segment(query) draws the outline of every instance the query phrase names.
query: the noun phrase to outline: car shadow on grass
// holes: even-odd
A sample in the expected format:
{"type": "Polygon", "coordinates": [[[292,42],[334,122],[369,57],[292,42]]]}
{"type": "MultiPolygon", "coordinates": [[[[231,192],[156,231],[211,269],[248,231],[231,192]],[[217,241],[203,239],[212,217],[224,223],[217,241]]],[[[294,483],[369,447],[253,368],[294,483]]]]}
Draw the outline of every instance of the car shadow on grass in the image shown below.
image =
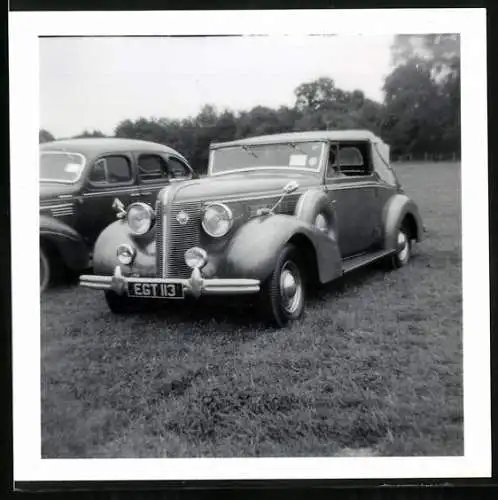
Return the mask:
{"type": "MultiPolygon", "coordinates": [[[[241,297],[202,297],[198,299],[187,299],[180,301],[148,301],[144,303],[141,311],[136,314],[142,317],[162,321],[166,321],[170,324],[175,323],[179,325],[187,321],[210,325],[209,331],[213,332],[213,325],[225,325],[241,334],[254,337],[254,332],[274,330],[275,328],[269,325],[259,308],[259,300],[257,296],[241,297]]],[[[347,293],[356,287],[361,287],[371,281],[376,280],[386,271],[382,269],[382,264],[378,263],[356,270],[325,285],[315,285],[308,287],[307,300],[307,305],[311,307],[324,300],[328,301],[347,293]]]]}

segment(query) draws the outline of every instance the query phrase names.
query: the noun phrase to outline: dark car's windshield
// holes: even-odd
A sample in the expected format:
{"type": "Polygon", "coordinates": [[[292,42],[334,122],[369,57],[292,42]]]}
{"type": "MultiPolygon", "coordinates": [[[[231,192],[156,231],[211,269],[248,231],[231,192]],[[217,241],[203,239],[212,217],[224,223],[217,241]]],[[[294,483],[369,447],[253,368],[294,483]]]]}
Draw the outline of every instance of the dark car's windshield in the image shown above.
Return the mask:
{"type": "Polygon", "coordinates": [[[78,180],[85,164],[85,157],[79,153],[75,153],[54,151],[42,151],[40,154],[40,181],[50,182],[73,183],[78,180]]]}
{"type": "Polygon", "coordinates": [[[290,143],[254,145],[244,145],[225,147],[212,150],[210,157],[210,173],[213,175],[235,171],[267,168],[296,169],[315,171],[319,169],[325,143],[319,142],[302,142],[290,143]]]}

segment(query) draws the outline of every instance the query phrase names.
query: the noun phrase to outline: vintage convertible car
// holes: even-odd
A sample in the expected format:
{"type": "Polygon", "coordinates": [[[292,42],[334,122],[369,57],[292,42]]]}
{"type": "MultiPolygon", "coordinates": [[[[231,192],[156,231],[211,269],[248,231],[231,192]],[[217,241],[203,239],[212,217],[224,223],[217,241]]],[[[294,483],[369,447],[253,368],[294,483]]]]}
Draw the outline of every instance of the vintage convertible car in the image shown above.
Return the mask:
{"type": "Polygon", "coordinates": [[[273,323],[280,327],[302,316],[305,304],[306,284],[327,283],[354,269],[384,258],[394,268],[405,265],[410,258],[413,241],[420,241],[423,229],[417,206],[403,191],[389,163],[389,147],[379,138],[367,130],[298,132],[256,137],[211,145],[208,177],[162,188],[154,207],[145,203],[133,203],[126,209],[121,205],[117,220],[102,232],[95,245],[94,262],[95,275],[82,275],[79,280],[82,286],[103,290],[110,309],[116,313],[131,311],[140,298],[169,300],[213,294],[229,296],[237,294],[258,294],[262,308],[273,323]]]}
{"type": "Polygon", "coordinates": [[[118,195],[126,204],[134,200],[153,204],[160,189],[171,182],[193,178],[192,169],[182,155],[169,147],[146,141],[112,138],[83,138],[48,142],[40,145],[40,287],[43,292],[49,282],[53,271],[63,268],[80,273],[88,267],[93,245],[100,232],[114,220],[115,214],[112,208],[112,200],[118,195]]]}

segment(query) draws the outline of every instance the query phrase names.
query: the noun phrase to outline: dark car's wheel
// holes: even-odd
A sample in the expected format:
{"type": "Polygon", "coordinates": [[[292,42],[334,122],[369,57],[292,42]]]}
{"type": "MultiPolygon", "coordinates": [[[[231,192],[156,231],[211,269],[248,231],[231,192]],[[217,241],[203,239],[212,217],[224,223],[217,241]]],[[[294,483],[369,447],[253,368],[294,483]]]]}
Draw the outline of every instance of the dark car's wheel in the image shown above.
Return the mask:
{"type": "Polygon", "coordinates": [[[40,247],[40,292],[43,292],[47,288],[50,281],[51,274],[50,267],[50,262],[48,257],[44,249],[40,247]]]}
{"type": "Polygon", "coordinates": [[[400,268],[407,264],[411,256],[412,244],[409,233],[407,229],[406,225],[402,225],[399,230],[396,237],[396,253],[391,257],[390,266],[391,268],[396,269],[400,268]]]}
{"type": "Polygon", "coordinates": [[[263,287],[262,294],[263,310],[270,321],[279,327],[283,327],[293,320],[300,318],[303,313],[305,304],[305,289],[304,276],[301,265],[299,255],[295,246],[290,244],[285,246],[279,255],[274,270],[263,287]]]}
{"type": "Polygon", "coordinates": [[[109,308],[114,314],[124,314],[134,312],[138,309],[138,305],[136,300],[132,299],[125,295],[120,295],[113,291],[109,290],[104,292],[106,301],[109,308]]]}

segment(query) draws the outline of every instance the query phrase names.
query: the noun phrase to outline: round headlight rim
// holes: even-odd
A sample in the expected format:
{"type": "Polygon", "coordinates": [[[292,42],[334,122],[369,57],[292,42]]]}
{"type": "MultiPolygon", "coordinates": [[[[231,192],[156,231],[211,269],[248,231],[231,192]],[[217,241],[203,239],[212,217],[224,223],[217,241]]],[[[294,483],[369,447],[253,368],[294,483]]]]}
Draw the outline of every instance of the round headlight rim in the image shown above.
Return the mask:
{"type": "Polygon", "coordinates": [[[153,227],[155,222],[156,216],[155,211],[152,206],[144,202],[134,202],[127,207],[126,212],[126,219],[128,223],[128,226],[133,233],[138,236],[142,236],[148,233],[153,227]],[[145,231],[141,232],[136,231],[129,223],[129,215],[130,211],[133,207],[137,207],[138,206],[144,209],[148,212],[150,221],[148,227],[145,231]]]}
{"type": "Polygon", "coordinates": [[[203,229],[207,235],[213,238],[221,238],[227,235],[230,231],[233,225],[233,213],[231,209],[225,203],[219,202],[211,202],[206,205],[203,209],[203,215],[201,223],[203,229]],[[228,221],[229,223],[228,228],[225,233],[219,235],[211,233],[206,227],[205,222],[205,216],[206,212],[209,208],[214,206],[221,207],[226,213],[228,217],[228,221]]]}

